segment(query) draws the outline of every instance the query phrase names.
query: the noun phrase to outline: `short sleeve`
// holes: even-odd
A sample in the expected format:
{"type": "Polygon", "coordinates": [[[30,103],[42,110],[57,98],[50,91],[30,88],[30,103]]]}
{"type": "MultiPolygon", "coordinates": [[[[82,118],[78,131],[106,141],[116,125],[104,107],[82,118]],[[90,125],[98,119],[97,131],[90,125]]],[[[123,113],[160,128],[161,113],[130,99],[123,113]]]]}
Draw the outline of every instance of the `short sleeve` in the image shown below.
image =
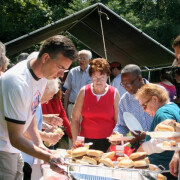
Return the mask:
{"type": "Polygon", "coordinates": [[[25,123],[27,119],[29,114],[28,110],[31,108],[27,106],[29,105],[30,107],[30,99],[26,94],[28,92],[23,92],[20,88],[18,89],[14,89],[6,91],[8,92],[3,92],[3,98],[4,112],[5,118],[8,122],[9,121],[21,124],[25,124],[25,123]]]}
{"type": "Polygon", "coordinates": [[[67,89],[70,89],[68,90],[72,89],[72,82],[71,84],[72,80],[72,72],[70,69],[70,72],[69,72],[67,77],[63,86],[64,87],[67,89]]]}

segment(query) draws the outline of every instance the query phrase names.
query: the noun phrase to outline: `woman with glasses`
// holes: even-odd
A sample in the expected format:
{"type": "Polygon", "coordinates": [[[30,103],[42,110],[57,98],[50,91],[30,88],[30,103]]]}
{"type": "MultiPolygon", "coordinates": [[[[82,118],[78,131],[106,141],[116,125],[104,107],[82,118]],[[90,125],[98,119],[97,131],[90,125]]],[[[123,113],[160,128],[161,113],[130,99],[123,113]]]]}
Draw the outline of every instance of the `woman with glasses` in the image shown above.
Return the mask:
{"type": "Polygon", "coordinates": [[[93,142],[93,145],[89,148],[100,150],[106,152],[110,145],[110,144],[106,138],[111,135],[117,121],[118,115],[118,104],[120,97],[119,93],[118,93],[117,89],[107,84],[107,80],[111,73],[109,63],[104,58],[98,58],[91,61],[89,71],[90,76],[92,79],[92,83],[83,87],[80,91],[74,106],[71,118],[71,128],[73,139],[73,144],[75,144],[76,139],[78,135],[85,137],[85,142],[93,142]],[[82,116],[82,120],[80,124],[80,122],[82,116]]]}
{"type": "MultiPolygon", "coordinates": [[[[150,83],[143,86],[137,91],[136,96],[144,110],[146,112],[152,116],[154,117],[153,121],[151,125],[150,131],[154,131],[157,125],[158,124],[168,119],[174,120],[178,122],[180,122],[180,110],[178,106],[176,104],[169,101],[169,96],[167,91],[162,87],[159,85],[150,83]]],[[[156,140],[152,139],[148,136],[146,136],[145,140],[146,142],[142,144],[138,150],[139,151],[145,151],[148,153],[150,162],[151,164],[160,165],[161,165],[167,169],[165,170],[169,170],[169,164],[171,160],[174,153],[173,151],[166,151],[162,152],[161,150],[156,147],[156,140]]],[[[168,180],[175,179],[177,178],[173,176],[169,173],[166,173],[165,176],[167,176],[168,180]]]]}

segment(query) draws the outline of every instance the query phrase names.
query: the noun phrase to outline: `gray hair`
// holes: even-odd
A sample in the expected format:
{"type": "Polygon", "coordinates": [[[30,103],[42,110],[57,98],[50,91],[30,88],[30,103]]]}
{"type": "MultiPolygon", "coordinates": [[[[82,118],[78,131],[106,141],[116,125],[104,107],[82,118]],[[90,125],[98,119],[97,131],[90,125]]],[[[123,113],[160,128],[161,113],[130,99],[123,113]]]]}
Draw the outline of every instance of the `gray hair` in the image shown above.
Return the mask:
{"type": "Polygon", "coordinates": [[[137,76],[141,76],[141,71],[140,67],[134,64],[129,64],[127,65],[122,69],[121,74],[129,73],[134,75],[137,76]]]}
{"type": "Polygon", "coordinates": [[[46,87],[47,87],[49,92],[56,92],[53,94],[56,94],[59,90],[59,79],[58,78],[56,79],[52,79],[47,81],[47,83],[46,87]]]}
{"type": "Polygon", "coordinates": [[[18,57],[18,59],[17,57],[18,62],[25,60],[26,60],[29,55],[29,53],[21,53],[18,57]]]}
{"type": "Polygon", "coordinates": [[[87,50],[82,50],[78,52],[78,56],[81,54],[87,54],[88,56],[89,61],[92,57],[92,55],[91,51],[87,50]]]}
{"type": "Polygon", "coordinates": [[[2,69],[0,70],[4,71],[7,67],[9,63],[9,59],[7,58],[5,54],[6,54],[6,50],[5,46],[1,41],[0,43],[0,66],[2,69]]]}

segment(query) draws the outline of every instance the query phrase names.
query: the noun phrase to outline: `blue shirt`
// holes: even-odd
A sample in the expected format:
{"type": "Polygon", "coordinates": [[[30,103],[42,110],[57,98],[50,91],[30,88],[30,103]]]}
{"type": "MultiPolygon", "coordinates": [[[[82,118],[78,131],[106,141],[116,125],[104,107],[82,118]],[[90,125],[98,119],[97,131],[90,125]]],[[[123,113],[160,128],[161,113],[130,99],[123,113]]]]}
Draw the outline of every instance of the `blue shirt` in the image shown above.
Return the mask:
{"type": "Polygon", "coordinates": [[[113,80],[111,85],[114,87],[118,89],[120,96],[121,98],[122,96],[125,92],[128,92],[120,85],[121,81],[121,74],[118,74],[113,80]]]}
{"type": "Polygon", "coordinates": [[[148,131],[150,129],[152,121],[153,121],[153,117],[148,114],[147,113],[143,111],[142,107],[139,102],[135,97],[135,94],[131,95],[130,93],[126,92],[122,97],[120,100],[119,105],[119,112],[118,121],[113,131],[116,131],[124,135],[125,136],[129,131],[129,130],[124,121],[123,114],[124,112],[128,112],[134,115],[135,117],[139,122],[142,127],[143,131],[148,131]]]}
{"type": "MultiPolygon", "coordinates": [[[[151,126],[150,131],[154,131],[154,130],[157,125],[158,124],[167,119],[171,119],[176,120],[179,124],[180,122],[180,110],[178,106],[174,103],[170,103],[163,106],[157,110],[155,115],[151,126]]],[[[168,171],[169,167],[169,164],[171,160],[174,153],[174,151],[165,151],[161,153],[156,153],[149,155],[149,159],[151,164],[159,165],[163,165],[168,171]]],[[[151,139],[150,136],[146,136],[145,141],[149,141],[151,139]]]]}
{"type": "Polygon", "coordinates": [[[80,67],[80,66],[73,68],[69,71],[68,75],[64,84],[64,86],[65,88],[70,90],[69,101],[74,103],[81,88],[86,85],[91,83],[92,81],[92,80],[89,74],[89,66],[90,68],[89,64],[88,66],[83,72],[80,67]]]}
{"type": "MultiPolygon", "coordinates": [[[[40,103],[36,111],[36,116],[38,128],[40,130],[42,130],[42,123],[43,119],[42,112],[41,104],[40,103]]],[[[34,162],[35,157],[34,159],[34,157],[27,154],[23,152],[21,152],[24,162],[28,163],[31,167],[32,166],[34,162]]]]}

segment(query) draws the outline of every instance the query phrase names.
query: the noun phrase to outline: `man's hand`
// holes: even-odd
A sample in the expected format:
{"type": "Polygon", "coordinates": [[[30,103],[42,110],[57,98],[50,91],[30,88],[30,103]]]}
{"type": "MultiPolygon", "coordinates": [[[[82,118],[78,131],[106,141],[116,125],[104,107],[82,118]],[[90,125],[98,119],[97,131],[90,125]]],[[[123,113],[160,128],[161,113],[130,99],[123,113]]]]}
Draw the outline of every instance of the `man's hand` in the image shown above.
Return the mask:
{"type": "Polygon", "coordinates": [[[132,143],[131,144],[135,142],[144,140],[146,135],[146,132],[142,131],[135,131],[135,133],[131,131],[131,132],[134,137],[133,139],[128,141],[128,142],[132,143]]]}
{"type": "Polygon", "coordinates": [[[53,153],[46,147],[45,147],[43,143],[38,146],[38,147],[47,152],[51,154],[53,153]]]}
{"type": "Polygon", "coordinates": [[[179,152],[175,152],[173,157],[169,165],[170,172],[172,175],[177,177],[178,175],[179,160],[179,152]]]}
{"type": "Polygon", "coordinates": [[[62,126],[63,124],[63,119],[57,116],[60,114],[49,114],[47,115],[43,115],[43,120],[47,123],[53,126],[62,126]]]}
{"type": "Polygon", "coordinates": [[[58,164],[63,165],[64,165],[64,161],[60,158],[53,158],[49,161],[50,167],[51,169],[56,172],[62,174],[64,174],[64,169],[60,168],[58,165],[58,164]]]}

